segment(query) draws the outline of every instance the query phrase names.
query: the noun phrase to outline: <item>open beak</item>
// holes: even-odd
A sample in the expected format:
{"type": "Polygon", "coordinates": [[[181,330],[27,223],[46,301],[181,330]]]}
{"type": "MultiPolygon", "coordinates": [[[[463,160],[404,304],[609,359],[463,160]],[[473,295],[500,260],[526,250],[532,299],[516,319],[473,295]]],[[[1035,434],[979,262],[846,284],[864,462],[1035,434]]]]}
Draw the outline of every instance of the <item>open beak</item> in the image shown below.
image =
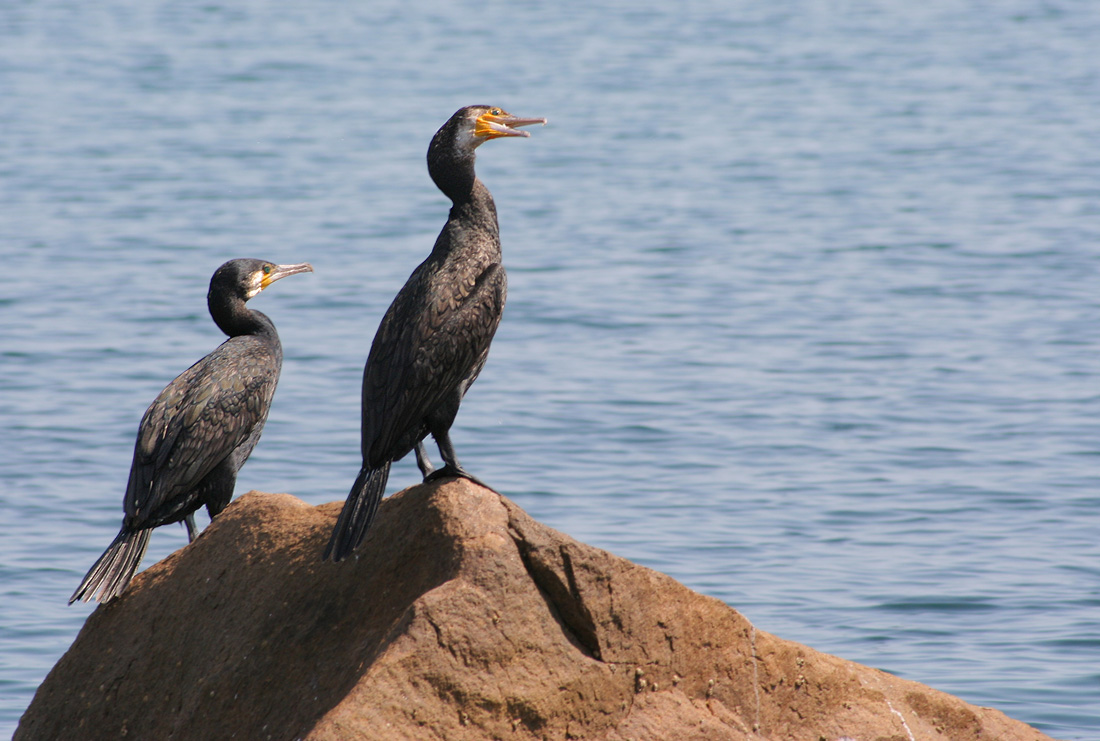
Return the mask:
{"type": "Polygon", "coordinates": [[[265,289],[272,283],[282,278],[292,275],[305,272],[313,272],[312,266],[308,263],[297,264],[277,265],[272,268],[270,272],[264,275],[261,281],[261,290],[265,289]]]}
{"type": "Polygon", "coordinates": [[[530,137],[529,133],[518,129],[518,127],[540,124],[545,125],[548,121],[544,118],[523,118],[504,113],[500,115],[493,115],[486,113],[478,117],[474,135],[488,139],[503,137],[530,137]]]}

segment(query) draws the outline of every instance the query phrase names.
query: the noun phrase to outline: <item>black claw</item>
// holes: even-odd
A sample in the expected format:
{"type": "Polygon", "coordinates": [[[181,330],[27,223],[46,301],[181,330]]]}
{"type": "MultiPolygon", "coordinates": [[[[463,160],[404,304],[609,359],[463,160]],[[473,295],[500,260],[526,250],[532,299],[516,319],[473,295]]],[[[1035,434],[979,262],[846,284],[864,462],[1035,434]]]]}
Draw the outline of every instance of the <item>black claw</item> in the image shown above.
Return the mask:
{"type": "Polygon", "coordinates": [[[469,473],[460,467],[448,465],[436,470],[424,478],[424,484],[446,478],[464,478],[482,487],[495,492],[495,489],[489,486],[475,476],[469,473]]]}

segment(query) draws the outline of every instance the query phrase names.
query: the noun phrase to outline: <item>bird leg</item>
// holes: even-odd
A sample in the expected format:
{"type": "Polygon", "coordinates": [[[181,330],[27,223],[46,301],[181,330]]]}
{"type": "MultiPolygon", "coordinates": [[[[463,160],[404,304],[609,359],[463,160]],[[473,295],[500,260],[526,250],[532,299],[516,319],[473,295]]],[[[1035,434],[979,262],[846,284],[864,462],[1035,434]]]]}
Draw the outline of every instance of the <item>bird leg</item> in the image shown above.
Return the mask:
{"type": "Polygon", "coordinates": [[[417,443],[415,450],[417,465],[423,476],[426,482],[428,477],[435,470],[428,456],[423,440],[417,443]]]}
{"type": "Polygon", "coordinates": [[[424,478],[425,483],[449,477],[458,477],[465,478],[480,486],[495,492],[492,488],[465,470],[458,461],[447,430],[438,434],[432,433],[445,464],[443,468],[435,470],[424,478]]]}
{"type": "Polygon", "coordinates": [[[198,537],[199,533],[194,518],[194,513],[186,515],[184,522],[188,533],[189,543],[194,541],[198,537]]]}

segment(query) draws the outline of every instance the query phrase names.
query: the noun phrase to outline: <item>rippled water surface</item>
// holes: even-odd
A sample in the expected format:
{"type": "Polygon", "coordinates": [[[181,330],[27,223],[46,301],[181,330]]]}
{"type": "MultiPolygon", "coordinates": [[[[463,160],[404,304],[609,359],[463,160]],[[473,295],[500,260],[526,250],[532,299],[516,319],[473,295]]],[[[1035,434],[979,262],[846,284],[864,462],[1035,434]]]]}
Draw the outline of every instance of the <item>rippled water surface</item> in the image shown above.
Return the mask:
{"type": "MultiPolygon", "coordinates": [[[[204,309],[210,272],[231,256],[314,263],[316,274],[282,282],[253,302],[279,326],[287,357],[269,424],[237,487],[290,492],[313,504],[343,499],[358,468],[358,385],[370,338],[393,294],[429,249],[449,205],[427,178],[423,157],[430,135],[458,106],[482,101],[551,120],[528,140],[495,141],[479,150],[479,173],[497,199],[510,282],[509,306],[487,367],[460,411],[453,438],[465,465],[550,526],[664,572],[743,611],[760,629],[990,705],[1062,739],[1100,739],[1100,54],[1100,6],[1088,2],[1017,0],[993,4],[855,2],[519,3],[165,2],[14,0],[0,4],[0,586],[0,729],[9,732],[92,608],[64,604],[86,569],[116,533],[137,420],[165,383],[222,340],[204,309]]],[[[186,543],[182,527],[156,532],[147,565],[186,543]]],[[[395,466],[391,490],[418,480],[412,459],[395,466]]]]}

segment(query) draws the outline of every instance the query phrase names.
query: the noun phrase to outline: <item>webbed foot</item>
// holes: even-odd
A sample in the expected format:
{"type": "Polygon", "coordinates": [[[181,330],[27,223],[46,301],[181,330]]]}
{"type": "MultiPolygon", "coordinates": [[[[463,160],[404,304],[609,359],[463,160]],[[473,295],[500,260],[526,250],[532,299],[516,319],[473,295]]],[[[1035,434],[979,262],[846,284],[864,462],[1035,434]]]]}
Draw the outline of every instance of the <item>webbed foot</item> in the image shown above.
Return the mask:
{"type": "Polygon", "coordinates": [[[495,490],[476,477],[466,471],[461,467],[448,464],[443,467],[432,472],[424,477],[424,484],[446,478],[464,478],[482,487],[495,492],[495,490]]]}

